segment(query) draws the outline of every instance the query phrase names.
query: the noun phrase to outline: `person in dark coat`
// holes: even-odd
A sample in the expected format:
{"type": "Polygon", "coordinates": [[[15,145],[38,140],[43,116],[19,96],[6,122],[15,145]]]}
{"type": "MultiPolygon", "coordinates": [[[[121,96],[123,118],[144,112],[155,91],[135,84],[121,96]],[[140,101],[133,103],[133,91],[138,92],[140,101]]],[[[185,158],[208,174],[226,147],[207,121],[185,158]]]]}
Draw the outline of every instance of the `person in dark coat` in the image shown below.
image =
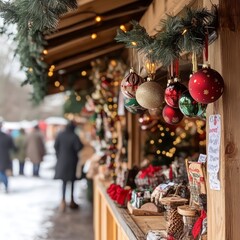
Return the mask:
{"type": "Polygon", "coordinates": [[[60,207],[60,211],[64,211],[66,207],[65,195],[66,191],[67,182],[71,182],[71,197],[70,208],[74,209],[78,209],[78,204],[75,203],[74,198],[74,182],[76,179],[76,171],[78,160],[78,152],[84,147],[80,139],[74,131],[75,130],[75,126],[74,122],[70,122],[66,127],[64,131],[60,132],[56,138],[54,146],[56,152],[57,160],[54,179],[61,179],[63,183],[62,186],[62,201],[60,207]]]}
{"type": "Polygon", "coordinates": [[[0,119],[0,182],[1,182],[4,184],[6,192],[8,192],[8,177],[6,173],[8,170],[12,170],[11,151],[17,150],[14,144],[13,139],[8,135],[3,132],[2,131],[2,119],[0,119]]]}

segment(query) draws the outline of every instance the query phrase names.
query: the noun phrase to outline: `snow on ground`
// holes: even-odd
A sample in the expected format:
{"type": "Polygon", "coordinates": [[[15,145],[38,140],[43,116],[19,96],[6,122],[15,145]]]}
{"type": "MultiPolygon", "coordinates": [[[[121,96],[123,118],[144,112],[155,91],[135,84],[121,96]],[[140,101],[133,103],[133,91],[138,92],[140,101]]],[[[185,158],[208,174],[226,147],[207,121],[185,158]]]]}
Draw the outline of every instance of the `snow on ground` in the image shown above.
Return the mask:
{"type": "Polygon", "coordinates": [[[61,182],[53,180],[54,168],[56,160],[54,155],[47,155],[41,166],[40,173],[40,178],[32,177],[32,164],[27,161],[25,168],[25,176],[17,176],[18,164],[14,159],[13,164],[14,176],[9,178],[9,194],[4,192],[2,184],[0,182],[0,239],[11,240],[32,240],[45,239],[44,236],[47,236],[48,229],[54,224],[47,220],[51,216],[52,216],[58,205],[61,198],[60,194],[61,188],[61,182]]]}

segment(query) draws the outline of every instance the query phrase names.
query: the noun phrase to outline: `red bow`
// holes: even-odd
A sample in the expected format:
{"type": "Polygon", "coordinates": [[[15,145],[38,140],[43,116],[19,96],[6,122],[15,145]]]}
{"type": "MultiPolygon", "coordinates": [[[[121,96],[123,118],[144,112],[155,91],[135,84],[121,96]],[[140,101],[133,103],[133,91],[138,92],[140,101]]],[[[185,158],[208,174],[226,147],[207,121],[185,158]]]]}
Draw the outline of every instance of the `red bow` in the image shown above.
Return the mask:
{"type": "Polygon", "coordinates": [[[116,202],[121,205],[124,206],[126,202],[130,200],[131,198],[131,191],[130,189],[126,190],[121,188],[122,189],[118,189],[117,194],[116,202]]]}
{"type": "Polygon", "coordinates": [[[107,190],[107,192],[111,199],[116,200],[117,196],[117,192],[119,188],[122,188],[120,186],[115,184],[111,184],[107,190]]]}
{"type": "Polygon", "coordinates": [[[207,217],[206,213],[203,209],[201,212],[201,215],[197,220],[194,225],[192,230],[192,234],[194,238],[194,239],[199,235],[202,228],[202,224],[203,220],[207,217]]]}
{"type": "Polygon", "coordinates": [[[141,174],[140,174],[139,178],[145,178],[146,176],[149,177],[153,177],[156,171],[157,173],[160,169],[161,171],[161,167],[149,165],[150,166],[145,169],[141,170],[141,174]]]}
{"type": "Polygon", "coordinates": [[[120,185],[112,184],[111,184],[107,190],[107,192],[111,199],[115,201],[119,204],[121,205],[125,205],[126,201],[129,201],[131,198],[131,189],[125,190],[127,189],[123,189],[120,185]]]}

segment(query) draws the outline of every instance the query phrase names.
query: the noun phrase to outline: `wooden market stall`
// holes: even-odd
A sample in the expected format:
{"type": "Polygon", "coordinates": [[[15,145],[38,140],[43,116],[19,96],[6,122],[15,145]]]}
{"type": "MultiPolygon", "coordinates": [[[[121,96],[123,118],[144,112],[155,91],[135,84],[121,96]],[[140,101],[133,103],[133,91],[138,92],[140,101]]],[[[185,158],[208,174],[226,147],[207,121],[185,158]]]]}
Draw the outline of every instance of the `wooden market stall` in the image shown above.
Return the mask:
{"type": "MultiPolygon", "coordinates": [[[[145,239],[149,230],[160,230],[164,235],[166,228],[169,232],[170,219],[173,227],[170,236],[174,239],[182,239],[179,235],[171,234],[178,231],[173,220],[177,220],[182,231],[184,224],[182,218],[195,221],[202,239],[217,240],[239,240],[238,224],[240,219],[240,158],[238,138],[240,131],[238,125],[240,114],[239,104],[240,48],[240,0],[116,0],[112,1],[106,0],[54,1],[55,9],[44,1],[35,0],[26,19],[24,6],[1,2],[1,12],[7,19],[7,23],[18,23],[18,38],[17,53],[21,54],[21,65],[28,78],[24,83],[33,85],[35,100],[41,101],[45,95],[66,92],[69,108],[78,107],[75,113],[84,115],[89,121],[94,119],[96,140],[101,149],[96,149],[95,161],[98,174],[94,179],[94,220],[95,240],[126,240],[145,239]],[[189,155],[183,155],[186,179],[188,177],[191,193],[191,198],[180,196],[179,186],[164,199],[159,200],[162,212],[157,210],[150,202],[144,203],[144,196],[149,200],[160,183],[172,184],[173,169],[172,164],[176,146],[187,134],[181,131],[193,125],[195,120],[194,134],[201,129],[203,145],[207,156],[207,175],[203,163],[195,164],[187,159],[189,155]],[[198,72],[197,60],[203,61],[204,57],[211,66],[208,70],[200,69],[205,77],[201,80],[206,89],[201,90],[203,101],[194,98],[189,104],[204,104],[202,114],[186,115],[197,119],[183,119],[184,115],[179,109],[179,96],[188,90],[183,83],[177,97],[177,106],[172,106],[167,103],[163,89],[174,83],[180,84],[178,72],[179,68],[195,85],[200,85],[197,78],[189,78],[189,74],[198,72]],[[162,144],[162,139],[150,139],[147,146],[147,135],[139,123],[147,120],[138,114],[158,109],[158,119],[154,125],[161,133],[161,137],[180,135],[179,140],[171,141],[172,147],[163,153],[172,161],[161,165],[146,165],[143,147],[148,150],[157,142],[162,144]],[[181,37],[194,28],[199,31],[197,23],[198,19],[203,19],[201,37],[194,35],[196,44],[201,45],[201,53],[205,48],[205,54],[196,54],[195,48],[181,48],[170,36],[175,27],[179,30],[176,36],[181,37]],[[173,45],[171,58],[166,65],[158,59],[159,66],[148,59],[158,52],[154,42],[160,44],[173,45]],[[124,174],[129,170],[133,170],[131,182],[146,187],[143,192],[135,188],[130,189],[127,184],[123,187],[111,183],[118,180],[117,169],[122,182],[129,180],[124,174]],[[179,29],[174,23],[176,16],[182,17],[186,11],[186,7],[203,10],[197,18],[190,16],[185,22],[179,21],[184,28],[179,29]],[[130,194],[135,207],[140,209],[144,204],[150,203],[141,216],[130,215],[128,210],[119,206],[125,206],[130,194]],[[153,106],[143,104],[139,101],[148,97],[144,90],[137,96],[140,88],[147,83],[152,85],[148,94],[149,99],[156,93],[153,106]],[[165,106],[179,110],[182,118],[174,116],[168,122],[162,113],[165,106]],[[137,44],[138,38],[127,43],[128,33],[136,30],[135,37],[143,38],[144,44],[148,45],[145,53],[137,44]],[[157,39],[168,27],[171,42],[157,39]],[[200,193],[207,197],[207,217],[206,206],[200,206],[199,197],[200,193]],[[171,18],[170,24],[161,29],[160,23],[171,18]],[[216,85],[204,85],[208,77],[216,85]],[[205,118],[204,124],[197,126],[198,118],[205,118]],[[211,16],[212,22],[201,14],[204,10],[207,16],[211,16]],[[123,197],[116,202],[116,195],[121,193],[123,197]],[[194,213],[201,208],[201,216],[194,213]],[[133,106],[135,111],[125,112],[125,108],[132,110],[133,106]],[[166,123],[163,127],[160,123],[164,119],[166,123]],[[177,208],[188,203],[192,203],[182,208],[177,208]],[[37,12],[33,5],[42,10],[37,12]],[[208,36],[212,29],[215,34],[208,36]],[[158,170],[162,175],[154,175],[158,170]],[[163,216],[164,206],[167,214],[163,216]],[[123,97],[126,89],[128,96],[123,97]],[[217,96],[208,93],[214,91],[217,96]],[[173,213],[171,220],[168,213],[173,213]],[[203,228],[203,221],[208,228],[203,228]],[[201,227],[206,231],[201,234],[201,227]],[[75,10],[68,13],[69,8],[75,10]],[[127,51],[126,46],[133,49],[127,51]],[[130,67],[134,68],[127,74],[130,67]]],[[[189,152],[194,148],[199,138],[189,139],[180,147],[189,152]]],[[[162,154],[164,149],[154,149],[154,156],[162,154]]],[[[193,222],[189,222],[191,235],[193,222]]],[[[185,180],[185,191],[188,187],[185,180]]]]}
{"type": "MultiPolygon", "coordinates": [[[[147,31],[151,37],[159,31],[159,24],[161,20],[166,19],[167,14],[172,16],[181,15],[183,10],[186,6],[200,8],[206,8],[211,9],[216,3],[219,23],[217,39],[209,46],[209,61],[212,68],[217,70],[223,76],[225,89],[221,98],[207,107],[207,126],[211,115],[220,115],[221,123],[221,137],[219,169],[218,178],[220,182],[220,190],[212,190],[207,180],[208,212],[208,239],[213,240],[239,239],[238,223],[240,219],[240,192],[238,188],[240,181],[239,167],[240,163],[238,137],[239,133],[238,122],[240,111],[238,106],[239,96],[239,83],[238,78],[240,74],[239,61],[240,46],[239,42],[240,36],[240,5],[238,0],[167,0],[163,1],[159,0],[149,1],[145,4],[141,1],[129,0],[113,1],[102,1],[85,1],[82,7],[80,3],[78,12],[67,14],[60,22],[59,31],[46,37],[49,44],[49,54],[45,57],[46,63],[55,65],[55,74],[48,83],[48,93],[60,92],[55,84],[59,78],[65,89],[69,84],[76,89],[87,89],[91,87],[88,80],[82,75],[73,83],[69,83],[68,74],[76,72],[90,71],[92,60],[100,57],[121,55],[127,57],[122,54],[123,44],[116,44],[114,40],[117,25],[126,24],[133,19],[137,20],[147,31]],[[91,17],[99,14],[104,16],[105,22],[96,26],[91,17]],[[99,32],[97,40],[89,42],[89,37],[95,30],[99,32]]],[[[105,192],[107,185],[95,180],[94,218],[95,240],[128,239],[144,239],[147,229],[164,228],[164,219],[160,217],[130,217],[125,209],[120,209],[114,205],[105,192]]],[[[128,136],[128,167],[130,168],[135,165],[139,166],[142,159],[141,147],[144,141],[144,133],[139,130],[138,116],[127,112],[126,121],[128,136]]],[[[134,68],[139,68],[139,57],[132,58],[138,54],[135,52],[128,55],[134,68]]],[[[207,127],[207,142],[209,132],[207,127]]]]}
{"type": "MultiPolygon", "coordinates": [[[[220,240],[229,239],[233,240],[239,238],[239,232],[238,225],[240,213],[239,203],[240,201],[240,196],[238,188],[240,179],[239,168],[239,156],[237,139],[239,134],[237,125],[240,114],[238,105],[239,95],[238,90],[240,86],[237,80],[240,74],[239,61],[240,46],[239,42],[240,36],[240,4],[235,0],[227,1],[184,1],[153,1],[139,23],[145,27],[150,35],[154,35],[160,20],[165,18],[167,14],[177,15],[186,5],[197,4],[198,7],[204,7],[211,8],[213,3],[218,6],[219,21],[218,38],[215,42],[211,44],[209,49],[210,53],[209,60],[211,67],[221,73],[224,79],[225,88],[223,96],[219,100],[208,106],[207,111],[207,124],[210,115],[217,114],[221,115],[221,134],[220,165],[219,172],[220,190],[212,190],[208,184],[207,197],[208,195],[208,239],[213,240],[217,239],[220,240]]],[[[129,120],[133,123],[128,125],[128,129],[130,134],[129,139],[131,155],[129,155],[130,164],[139,163],[139,149],[136,145],[136,139],[138,139],[138,131],[134,125],[136,121],[135,116],[131,116],[129,120]]],[[[129,231],[129,227],[126,226],[126,221],[119,220],[119,215],[114,213],[110,206],[110,214],[113,219],[114,224],[117,224],[121,237],[115,239],[134,239],[129,231]]],[[[100,206],[104,205],[108,206],[109,199],[102,193],[102,189],[97,182],[96,191],[97,201],[101,202],[100,206]]],[[[99,217],[99,204],[96,204],[95,217],[99,217]]],[[[103,223],[100,228],[104,231],[109,228],[103,223]]],[[[99,229],[99,222],[95,220],[95,229],[99,229]]],[[[109,238],[102,238],[96,233],[96,239],[111,239],[109,238]]],[[[150,229],[149,221],[147,219],[145,223],[150,229]]],[[[139,227],[141,224],[134,220],[135,224],[139,227]]],[[[157,228],[161,228],[160,219],[157,228]]],[[[147,232],[142,229],[143,234],[147,232]]]]}

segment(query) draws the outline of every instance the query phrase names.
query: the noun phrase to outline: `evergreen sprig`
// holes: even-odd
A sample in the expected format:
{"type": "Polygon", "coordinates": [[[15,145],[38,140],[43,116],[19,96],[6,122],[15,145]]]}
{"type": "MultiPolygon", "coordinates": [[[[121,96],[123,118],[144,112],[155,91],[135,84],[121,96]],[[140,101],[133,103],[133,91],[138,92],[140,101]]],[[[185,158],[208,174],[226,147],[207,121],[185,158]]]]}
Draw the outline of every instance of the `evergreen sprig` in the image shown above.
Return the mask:
{"type": "Polygon", "coordinates": [[[216,32],[217,24],[217,17],[216,12],[210,12],[204,8],[199,10],[189,8],[185,8],[186,12],[185,16],[181,18],[176,16],[167,16],[166,20],[161,21],[160,25],[162,30],[158,32],[155,36],[149,36],[147,33],[145,28],[141,26],[136,22],[132,22],[133,26],[133,29],[127,32],[119,30],[115,39],[118,42],[122,42],[129,48],[135,48],[147,54],[152,59],[155,61],[161,62],[164,66],[168,66],[176,59],[180,58],[181,53],[186,52],[192,52],[201,53],[203,50],[205,42],[206,34],[207,32],[210,36],[213,32],[216,32]],[[136,41],[136,45],[131,44],[136,41]]]}
{"type": "Polygon", "coordinates": [[[12,2],[4,2],[0,0],[0,16],[4,18],[4,26],[1,27],[1,34],[6,33],[6,25],[15,24],[17,25],[17,33],[14,38],[17,46],[15,51],[15,55],[18,55],[21,63],[21,69],[25,71],[26,79],[21,85],[30,84],[33,86],[32,101],[39,104],[46,94],[48,78],[48,65],[43,60],[42,54],[47,44],[43,37],[43,33],[55,31],[58,21],[61,15],[72,9],[77,8],[77,0],[16,0],[12,2]]]}
{"type": "Polygon", "coordinates": [[[151,46],[154,42],[154,38],[148,35],[145,28],[140,25],[139,24],[137,21],[132,21],[129,23],[131,23],[133,27],[132,30],[126,32],[122,30],[118,30],[115,39],[118,42],[123,42],[126,46],[128,48],[134,48],[138,50],[139,51],[143,51],[146,53],[148,53],[151,48],[151,46]]]}
{"type": "Polygon", "coordinates": [[[166,66],[170,65],[173,60],[179,57],[182,50],[181,48],[182,26],[180,19],[176,16],[168,16],[167,20],[163,20],[161,23],[163,31],[159,32],[156,36],[156,40],[154,44],[153,51],[153,58],[162,63],[166,66]]]}

